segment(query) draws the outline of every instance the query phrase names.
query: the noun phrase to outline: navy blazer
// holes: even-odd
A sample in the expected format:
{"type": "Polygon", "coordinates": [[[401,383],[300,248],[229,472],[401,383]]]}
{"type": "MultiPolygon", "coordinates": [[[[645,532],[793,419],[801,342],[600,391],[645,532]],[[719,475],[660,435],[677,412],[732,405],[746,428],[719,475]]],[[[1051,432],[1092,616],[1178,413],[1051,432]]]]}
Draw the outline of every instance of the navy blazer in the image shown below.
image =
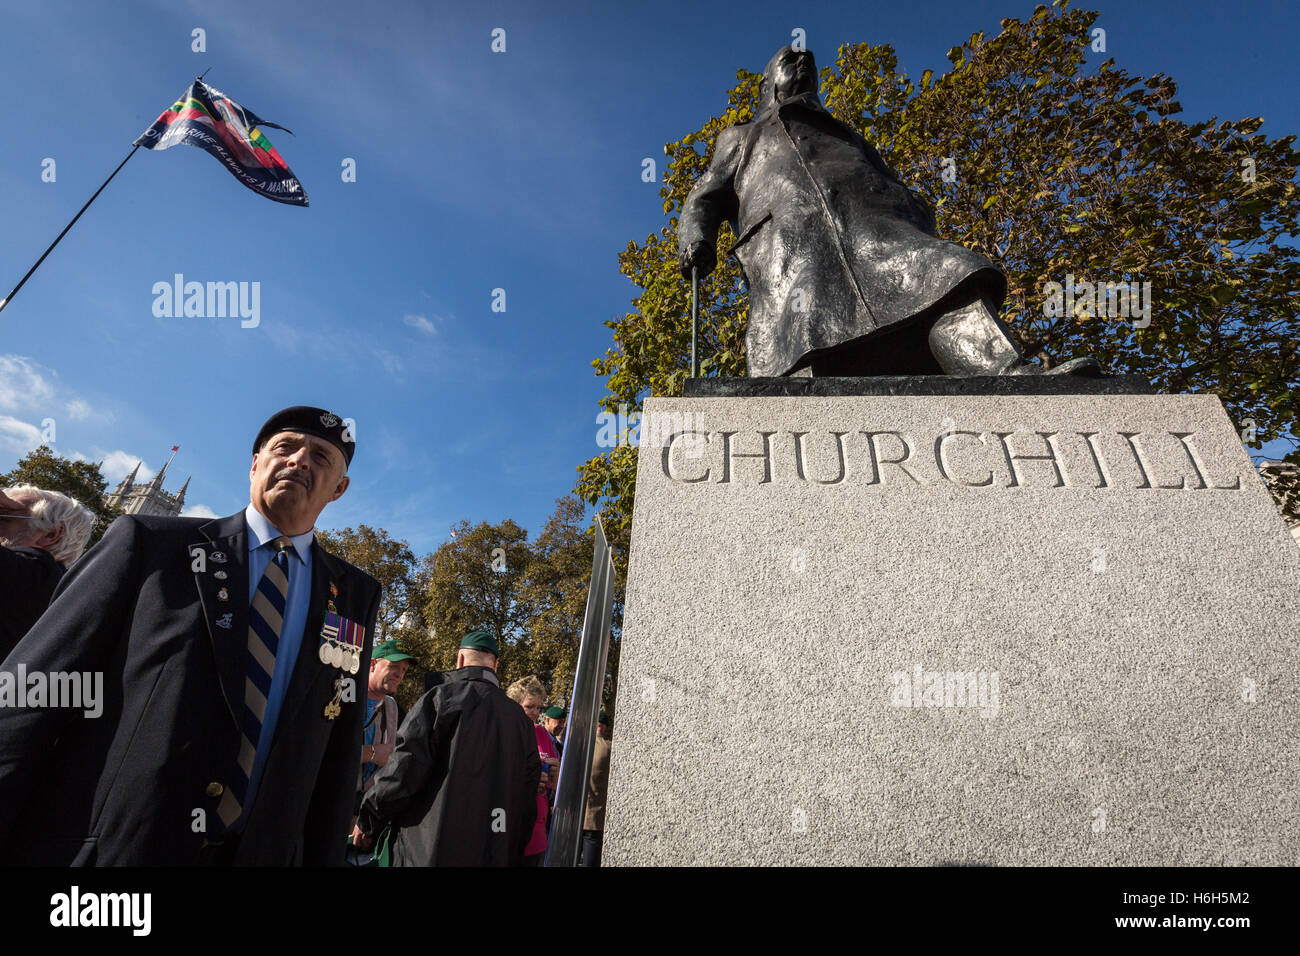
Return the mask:
{"type": "Polygon", "coordinates": [[[46,609],[54,590],[66,570],[44,549],[22,546],[13,548],[0,546],[0,660],[3,660],[46,609]]]}
{"type": "MultiPolygon", "coordinates": [[[[244,700],[249,612],[247,526],[242,512],[220,519],[128,516],[116,519],[102,540],[63,578],[47,611],[4,661],[3,671],[103,672],[102,715],[92,719],[78,709],[0,707],[0,863],[56,865],[181,865],[198,863],[206,836],[221,831],[217,808],[238,752],[244,700]]],[[[355,791],[370,648],[382,589],[375,579],[313,543],[311,595],[304,637],[277,724],[265,770],[233,862],[254,865],[342,865],[355,791]],[[317,649],[332,584],[337,612],[367,628],[361,665],[340,716],[331,721],[323,714],[341,671],[320,662],[317,649]]]]}

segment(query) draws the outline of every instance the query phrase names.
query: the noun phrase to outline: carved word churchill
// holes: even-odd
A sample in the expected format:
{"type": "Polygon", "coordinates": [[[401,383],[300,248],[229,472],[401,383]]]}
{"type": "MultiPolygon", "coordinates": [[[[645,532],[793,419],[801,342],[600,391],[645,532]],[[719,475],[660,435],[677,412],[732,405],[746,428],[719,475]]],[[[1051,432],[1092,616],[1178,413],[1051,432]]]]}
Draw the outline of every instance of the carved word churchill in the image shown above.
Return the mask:
{"type": "Polygon", "coordinates": [[[679,484],[786,483],[927,486],[945,483],[970,488],[1046,488],[1186,490],[1242,490],[1241,476],[1212,473],[1192,431],[948,430],[930,434],[885,428],[866,428],[811,432],[796,430],[675,431],[665,436],[660,453],[662,475],[679,484]]]}

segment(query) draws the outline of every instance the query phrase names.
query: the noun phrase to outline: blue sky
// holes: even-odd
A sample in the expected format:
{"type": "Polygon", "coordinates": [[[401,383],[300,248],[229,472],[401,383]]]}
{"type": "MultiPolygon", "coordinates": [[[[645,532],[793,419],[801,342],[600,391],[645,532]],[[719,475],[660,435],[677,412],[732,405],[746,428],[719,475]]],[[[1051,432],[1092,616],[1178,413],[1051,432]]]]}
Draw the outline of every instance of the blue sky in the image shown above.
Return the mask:
{"type": "MultiPolygon", "coordinates": [[[[890,42],[911,75],[949,67],[943,52],[979,29],[995,35],[1002,16],[1029,17],[1033,2],[631,4],[382,2],[6,2],[0,2],[0,296],[6,292],[127,152],[132,141],[206,68],[209,82],[261,116],[295,131],[266,133],[308,189],[310,209],[288,207],[256,197],[197,148],[138,152],[0,317],[0,470],[8,470],[53,418],[58,452],[100,460],[114,481],[141,458],[151,472],[180,444],[167,484],[173,491],[192,473],[188,502],[204,513],[227,514],[246,504],[251,439],[267,415],[288,404],[318,404],[355,419],[358,447],[349,493],[322,514],[321,527],[378,524],[422,551],[436,549],[456,522],[513,519],[536,533],[596,446],[598,401],[604,389],[589,365],[611,342],[603,321],[625,313],[635,289],[617,272],[617,252],[664,224],[657,186],[641,180],[641,162],[718,110],[739,66],[757,70],[800,27],[823,64],[842,42],[890,42]],[[178,273],[190,280],[260,282],[260,321],[154,317],[152,286],[178,273]],[[505,29],[506,53],[490,50],[494,28],[505,29]],[[343,159],[356,160],[356,182],[341,181],[343,159]],[[206,53],[191,51],[193,29],[205,30],[206,53]],[[506,290],[506,312],[490,308],[497,287],[506,290]],[[55,159],[56,181],[40,178],[45,158],[55,159]]],[[[1179,84],[1185,119],[1262,115],[1271,137],[1300,131],[1295,91],[1277,79],[1293,62],[1294,8],[1278,3],[1097,3],[1110,55],[1132,73],[1168,72],[1179,84]]]]}

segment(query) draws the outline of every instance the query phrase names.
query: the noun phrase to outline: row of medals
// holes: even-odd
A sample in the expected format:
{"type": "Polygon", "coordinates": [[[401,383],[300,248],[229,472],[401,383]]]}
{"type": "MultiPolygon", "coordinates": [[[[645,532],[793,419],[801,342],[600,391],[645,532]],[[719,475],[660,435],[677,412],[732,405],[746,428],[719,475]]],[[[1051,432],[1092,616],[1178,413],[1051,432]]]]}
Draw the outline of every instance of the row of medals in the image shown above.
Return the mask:
{"type": "Polygon", "coordinates": [[[335,640],[327,638],[321,645],[319,651],[319,656],[322,663],[339,669],[351,674],[356,674],[360,669],[361,653],[359,649],[354,647],[345,645],[335,640]]]}

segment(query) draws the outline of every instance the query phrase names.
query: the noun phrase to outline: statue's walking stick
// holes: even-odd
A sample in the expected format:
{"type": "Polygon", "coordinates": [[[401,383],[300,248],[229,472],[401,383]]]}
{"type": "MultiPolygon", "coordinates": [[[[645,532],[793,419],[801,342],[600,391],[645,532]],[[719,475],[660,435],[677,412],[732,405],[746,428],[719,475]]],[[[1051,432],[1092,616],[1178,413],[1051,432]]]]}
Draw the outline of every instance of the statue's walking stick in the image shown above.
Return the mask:
{"type": "Polygon", "coordinates": [[[697,344],[698,316],[698,272],[696,266],[692,264],[691,280],[691,378],[698,377],[697,344]]]}

